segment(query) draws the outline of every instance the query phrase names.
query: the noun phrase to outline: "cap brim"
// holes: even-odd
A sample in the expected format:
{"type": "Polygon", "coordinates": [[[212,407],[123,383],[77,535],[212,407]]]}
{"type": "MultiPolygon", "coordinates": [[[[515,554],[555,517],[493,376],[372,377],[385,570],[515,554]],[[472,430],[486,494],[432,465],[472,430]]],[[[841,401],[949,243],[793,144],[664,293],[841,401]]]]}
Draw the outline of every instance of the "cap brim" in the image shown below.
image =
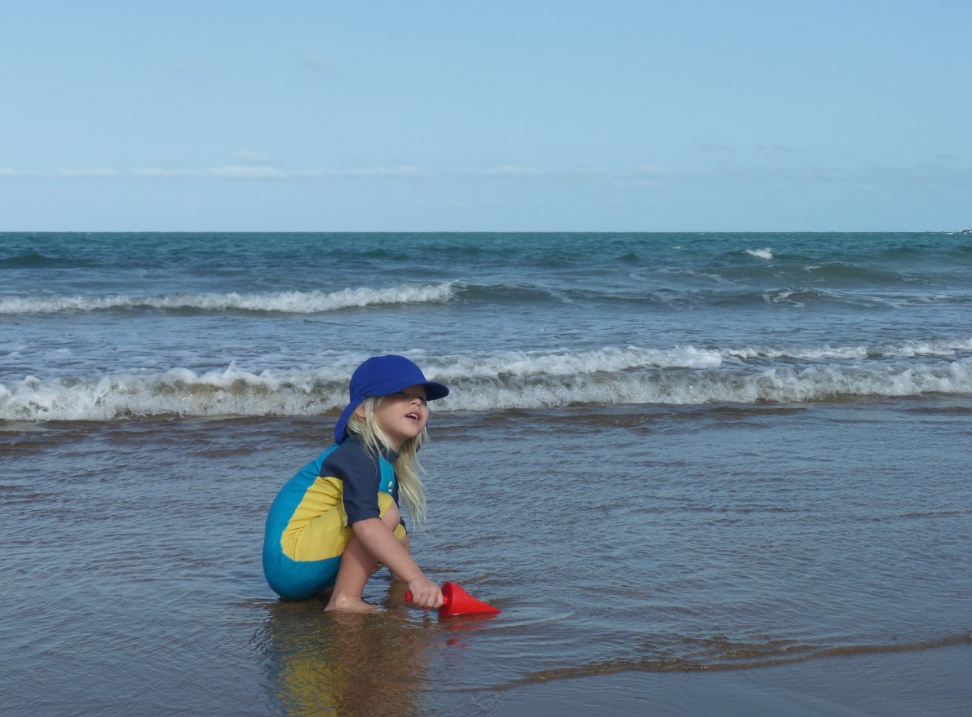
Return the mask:
{"type": "MultiPolygon", "coordinates": [[[[335,427],[335,442],[341,444],[347,436],[347,424],[355,409],[366,399],[363,397],[357,400],[352,400],[344,409],[335,427]]],[[[430,381],[413,385],[421,385],[425,391],[426,395],[426,400],[430,401],[440,399],[446,397],[450,392],[449,388],[441,383],[430,381]]]]}
{"type": "Polygon", "coordinates": [[[437,400],[446,397],[450,392],[449,388],[443,384],[432,381],[428,381],[422,384],[421,384],[425,390],[426,394],[426,400],[437,400]]]}

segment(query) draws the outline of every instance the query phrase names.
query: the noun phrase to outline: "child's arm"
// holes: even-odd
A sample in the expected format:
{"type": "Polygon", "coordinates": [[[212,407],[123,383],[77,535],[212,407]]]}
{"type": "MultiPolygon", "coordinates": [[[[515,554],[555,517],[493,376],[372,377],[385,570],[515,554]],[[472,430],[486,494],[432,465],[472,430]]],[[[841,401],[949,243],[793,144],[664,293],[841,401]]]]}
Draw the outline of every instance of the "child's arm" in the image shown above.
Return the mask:
{"type": "Polygon", "coordinates": [[[385,565],[395,574],[408,582],[408,588],[412,593],[412,602],[416,607],[431,608],[439,608],[443,602],[441,591],[437,585],[424,574],[406,549],[389,528],[380,518],[370,518],[355,522],[352,526],[355,536],[375,559],[385,565]]]}

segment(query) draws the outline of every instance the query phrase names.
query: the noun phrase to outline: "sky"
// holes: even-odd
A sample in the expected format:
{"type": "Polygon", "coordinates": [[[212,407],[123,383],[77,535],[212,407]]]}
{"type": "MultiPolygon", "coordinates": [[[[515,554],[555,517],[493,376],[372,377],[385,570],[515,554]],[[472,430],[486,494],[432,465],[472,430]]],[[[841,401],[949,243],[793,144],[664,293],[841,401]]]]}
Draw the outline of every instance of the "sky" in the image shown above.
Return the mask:
{"type": "Polygon", "coordinates": [[[0,231],[948,231],[972,228],[972,3],[967,0],[664,0],[457,0],[427,1],[231,0],[0,0],[0,231]]]}

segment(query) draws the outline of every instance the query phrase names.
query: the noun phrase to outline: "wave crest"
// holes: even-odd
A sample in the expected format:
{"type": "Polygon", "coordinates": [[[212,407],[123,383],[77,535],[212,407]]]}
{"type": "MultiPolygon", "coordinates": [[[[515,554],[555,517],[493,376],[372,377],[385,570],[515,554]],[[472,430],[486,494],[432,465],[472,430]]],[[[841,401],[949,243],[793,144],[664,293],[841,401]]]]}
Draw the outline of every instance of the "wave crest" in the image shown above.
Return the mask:
{"type": "MultiPolygon", "coordinates": [[[[435,406],[437,410],[483,411],[554,408],[576,405],[805,403],[867,397],[905,397],[931,394],[972,395],[972,341],[878,347],[825,347],[787,350],[767,348],[710,350],[682,347],[666,350],[609,348],[579,353],[507,353],[485,358],[450,357],[424,362],[428,378],[447,382],[454,391],[435,406]]],[[[349,366],[311,370],[247,372],[231,365],[226,370],[197,373],[185,368],[156,373],[42,379],[32,376],[16,383],[0,384],[0,420],[109,420],[163,415],[230,416],[316,415],[339,410],[345,405],[349,366]]]]}
{"type": "Polygon", "coordinates": [[[318,291],[306,292],[293,291],[262,293],[180,294],[145,297],[114,295],[101,297],[81,296],[25,297],[0,297],[0,315],[51,313],[70,311],[132,310],[143,309],[173,310],[270,312],[303,314],[322,313],[348,308],[382,304],[447,302],[455,295],[455,282],[447,282],[442,284],[418,286],[410,285],[377,289],[364,287],[328,293],[318,291]]]}

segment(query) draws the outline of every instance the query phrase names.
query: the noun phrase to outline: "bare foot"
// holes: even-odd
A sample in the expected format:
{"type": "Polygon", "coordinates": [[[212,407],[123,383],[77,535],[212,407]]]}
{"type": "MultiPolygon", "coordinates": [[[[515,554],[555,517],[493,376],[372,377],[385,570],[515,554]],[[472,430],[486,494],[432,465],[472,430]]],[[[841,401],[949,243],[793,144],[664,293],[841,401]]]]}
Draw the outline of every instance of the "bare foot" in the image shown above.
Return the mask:
{"type": "Polygon", "coordinates": [[[355,596],[338,598],[332,595],[331,599],[325,608],[325,611],[336,611],[366,613],[374,613],[385,612],[384,608],[372,604],[365,601],[359,596],[355,596]]]}

